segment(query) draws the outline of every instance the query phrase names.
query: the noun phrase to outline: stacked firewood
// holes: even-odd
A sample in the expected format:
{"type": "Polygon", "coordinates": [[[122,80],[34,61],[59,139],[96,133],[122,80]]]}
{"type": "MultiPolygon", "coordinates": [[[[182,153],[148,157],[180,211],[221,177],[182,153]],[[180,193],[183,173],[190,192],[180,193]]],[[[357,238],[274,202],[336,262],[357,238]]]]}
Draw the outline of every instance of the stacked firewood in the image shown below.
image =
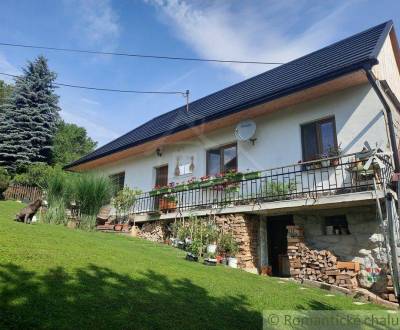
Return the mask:
{"type": "Polygon", "coordinates": [[[381,294],[381,297],[392,302],[398,302],[395,295],[394,290],[393,284],[392,277],[389,273],[387,276],[386,282],[387,280],[387,286],[385,292],[381,294]]]}
{"type": "Polygon", "coordinates": [[[290,272],[291,276],[299,280],[303,280],[306,279],[316,281],[325,282],[332,285],[335,285],[349,289],[354,289],[358,287],[358,283],[356,277],[359,270],[359,264],[354,262],[343,262],[337,261],[337,257],[327,250],[313,250],[308,248],[304,243],[303,228],[296,226],[288,226],[288,235],[287,239],[288,243],[288,253],[290,272]]]}
{"type": "Polygon", "coordinates": [[[163,225],[158,221],[154,221],[156,222],[149,222],[144,224],[138,233],[138,236],[147,240],[149,240],[155,242],[164,242],[164,230],[163,225]]]}
{"type": "Polygon", "coordinates": [[[329,284],[335,285],[349,289],[354,289],[358,287],[357,277],[357,266],[351,262],[338,262],[336,257],[330,251],[324,250],[319,251],[310,249],[305,246],[304,243],[297,243],[294,245],[288,246],[288,252],[291,277],[301,280],[306,279],[316,281],[325,282],[329,284]]]}

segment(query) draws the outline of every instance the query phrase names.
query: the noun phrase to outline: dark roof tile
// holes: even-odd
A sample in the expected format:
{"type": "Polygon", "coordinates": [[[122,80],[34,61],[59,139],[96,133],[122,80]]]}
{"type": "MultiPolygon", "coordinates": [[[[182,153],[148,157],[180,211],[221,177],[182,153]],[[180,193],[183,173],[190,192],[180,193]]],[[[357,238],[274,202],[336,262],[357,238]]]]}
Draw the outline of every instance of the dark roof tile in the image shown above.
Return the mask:
{"type": "Polygon", "coordinates": [[[366,65],[373,65],[377,63],[377,57],[383,43],[393,24],[391,20],[314,52],[234,85],[192,102],[188,105],[190,110],[187,114],[185,106],[176,109],[163,114],[149,121],[65,167],[68,168],[135,146],[162,136],[168,135],[193,126],[240,111],[252,105],[267,101],[303,89],[321,82],[359,69],[366,65]]]}

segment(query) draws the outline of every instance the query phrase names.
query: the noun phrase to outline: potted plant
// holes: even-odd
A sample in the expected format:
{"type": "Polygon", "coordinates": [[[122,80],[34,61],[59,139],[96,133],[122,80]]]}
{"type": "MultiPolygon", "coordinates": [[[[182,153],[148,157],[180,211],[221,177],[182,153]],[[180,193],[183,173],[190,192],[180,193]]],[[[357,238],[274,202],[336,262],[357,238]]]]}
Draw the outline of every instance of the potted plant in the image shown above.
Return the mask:
{"type": "Polygon", "coordinates": [[[342,153],[340,145],[336,148],[330,148],[328,153],[329,157],[338,157],[338,158],[336,158],[330,159],[330,165],[333,166],[337,166],[339,165],[339,157],[342,153]]]}
{"type": "Polygon", "coordinates": [[[197,262],[199,257],[201,254],[203,245],[202,244],[201,240],[198,239],[194,239],[187,249],[188,252],[186,256],[186,259],[190,261],[194,261],[197,262]]]}
{"type": "Polygon", "coordinates": [[[207,243],[208,243],[207,248],[207,253],[210,253],[215,254],[217,250],[217,241],[219,232],[217,227],[215,225],[211,224],[210,223],[207,227],[206,232],[205,234],[207,243]]]}
{"type": "MultiPolygon", "coordinates": [[[[125,187],[121,190],[120,190],[112,200],[112,205],[116,211],[116,219],[118,224],[124,224],[128,225],[129,220],[128,219],[130,210],[134,207],[136,201],[138,196],[142,193],[140,189],[132,189],[128,187],[125,187]]],[[[116,230],[122,230],[118,225],[116,230]]]]}
{"type": "Polygon", "coordinates": [[[216,253],[207,253],[206,258],[204,260],[204,264],[210,266],[216,266],[217,264],[217,260],[215,254],[216,253]]]}
{"type": "Polygon", "coordinates": [[[175,194],[170,193],[170,194],[163,195],[163,196],[159,201],[159,206],[160,210],[165,211],[163,212],[168,211],[175,210],[177,207],[177,199],[175,194]]]}
{"type": "Polygon", "coordinates": [[[227,262],[229,266],[233,268],[237,268],[237,258],[235,257],[239,250],[239,247],[232,234],[228,233],[223,233],[225,234],[221,235],[219,244],[221,249],[225,254],[227,257],[227,262]]]}
{"type": "Polygon", "coordinates": [[[321,166],[324,167],[329,167],[330,165],[329,155],[328,153],[324,153],[320,155],[321,161],[321,166]]]}

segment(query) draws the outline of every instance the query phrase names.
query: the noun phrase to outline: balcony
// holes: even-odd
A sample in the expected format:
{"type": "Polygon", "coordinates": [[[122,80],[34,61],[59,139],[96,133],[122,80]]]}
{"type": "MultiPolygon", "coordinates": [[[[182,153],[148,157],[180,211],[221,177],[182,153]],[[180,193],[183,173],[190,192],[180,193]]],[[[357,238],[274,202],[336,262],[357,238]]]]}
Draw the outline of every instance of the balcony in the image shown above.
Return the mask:
{"type": "Polygon", "coordinates": [[[312,199],[317,200],[321,198],[361,192],[380,190],[391,180],[392,172],[391,158],[387,155],[380,155],[369,152],[327,158],[259,171],[244,173],[228,173],[224,176],[213,178],[205,178],[173,186],[165,187],[140,195],[135,204],[133,213],[138,214],[151,213],[179,213],[185,211],[193,211],[256,205],[264,205],[268,203],[279,201],[292,201],[302,199],[312,199]]]}

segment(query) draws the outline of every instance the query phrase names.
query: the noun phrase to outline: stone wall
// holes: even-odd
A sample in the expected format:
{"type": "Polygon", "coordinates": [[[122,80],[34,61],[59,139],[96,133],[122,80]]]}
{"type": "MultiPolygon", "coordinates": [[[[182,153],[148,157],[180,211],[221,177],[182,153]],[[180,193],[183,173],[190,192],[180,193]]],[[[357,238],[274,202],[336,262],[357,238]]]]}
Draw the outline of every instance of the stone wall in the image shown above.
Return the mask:
{"type": "Polygon", "coordinates": [[[360,263],[360,271],[357,278],[360,286],[379,294],[387,293],[387,287],[390,286],[388,274],[388,269],[387,258],[379,221],[376,216],[376,210],[374,206],[345,209],[325,210],[312,214],[294,215],[294,223],[304,228],[304,233],[305,243],[309,248],[319,250],[328,250],[337,256],[338,260],[343,261],[355,261],[360,263]],[[346,215],[350,235],[328,235],[324,234],[325,217],[333,215],[346,215]]]}
{"type": "Polygon", "coordinates": [[[258,255],[259,233],[259,217],[254,215],[246,214],[228,214],[226,215],[221,215],[216,217],[216,222],[224,231],[231,232],[235,238],[239,246],[239,252],[236,256],[238,260],[238,267],[241,268],[251,270],[256,270],[258,266],[258,255]]]}
{"type": "Polygon", "coordinates": [[[344,261],[353,261],[354,258],[365,256],[359,251],[363,249],[373,250],[379,247],[379,240],[377,241],[377,235],[373,236],[375,234],[380,234],[381,232],[374,207],[359,208],[327,210],[317,212],[307,215],[294,215],[294,220],[295,224],[303,227],[304,231],[305,241],[310,248],[321,250],[327,249],[334,253],[339,258],[344,261]],[[324,231],[325,217],[333,215],[346,215],[350,233],[350,235],[325,235],[324,231]]]}

